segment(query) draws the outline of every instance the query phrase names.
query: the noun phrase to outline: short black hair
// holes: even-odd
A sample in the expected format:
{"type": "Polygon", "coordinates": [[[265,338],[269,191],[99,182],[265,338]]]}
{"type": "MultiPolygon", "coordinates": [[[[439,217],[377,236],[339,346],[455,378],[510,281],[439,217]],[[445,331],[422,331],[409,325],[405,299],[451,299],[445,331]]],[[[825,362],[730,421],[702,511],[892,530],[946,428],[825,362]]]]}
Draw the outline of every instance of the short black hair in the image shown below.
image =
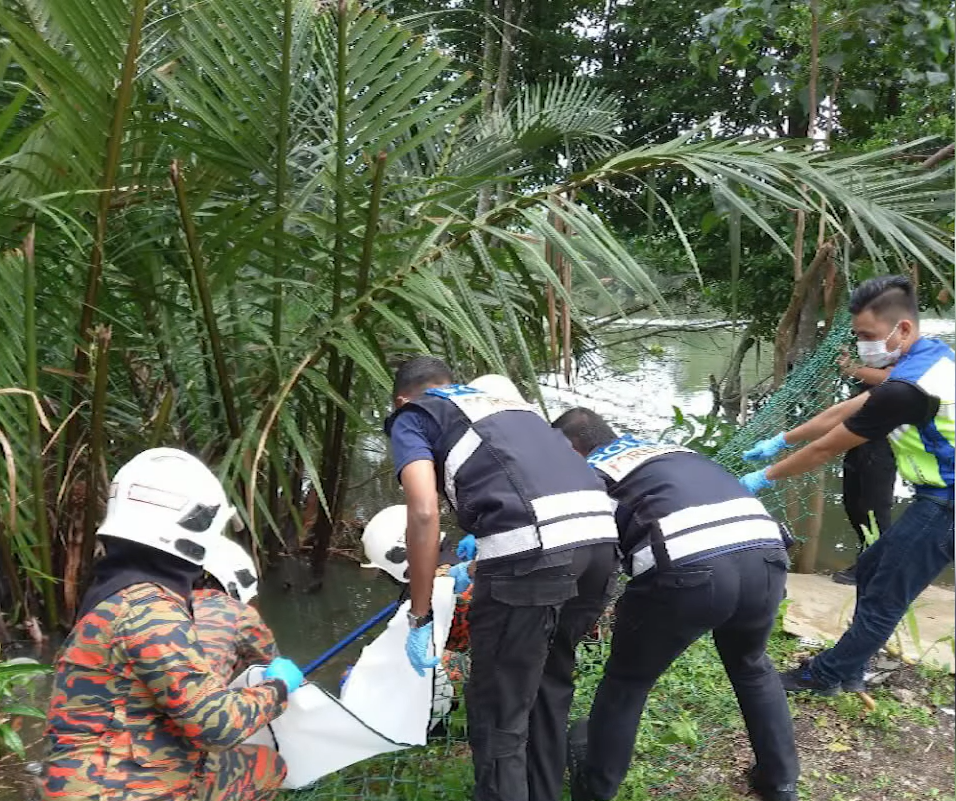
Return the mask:
{"type": "Polygon", "coordinates": [[[598,413],[583,407],[575,407],[564,413],[552,423],[552,427],[561,431],[568,439],[575,450],[584,455],[590,454],[594,450],[609,444],[618,437],[608,423],[598,413]]]}
{"type": "Polygon", "coordinates": [[[876,317],[896,323],[905,318],[910,318],[915,322],[918,318],[918,308],[916,296],[910,280],[903,275],[891,275],[872,278],[861,283],[852,293],[849,306],[851,314],[856,315],[866,310],[871,311],[876,317]]]}
{"type": "Polygon", "coordinates": [[[454,381],[452,372],[448,365],[442,360],[432,356],[417,356],[406,361],[399,366],[396,372],[393,387],[393,401],[402,395],[406,396],[419,394],[420,390],[430,385],[439,385],[450,384],[454,381]]]}

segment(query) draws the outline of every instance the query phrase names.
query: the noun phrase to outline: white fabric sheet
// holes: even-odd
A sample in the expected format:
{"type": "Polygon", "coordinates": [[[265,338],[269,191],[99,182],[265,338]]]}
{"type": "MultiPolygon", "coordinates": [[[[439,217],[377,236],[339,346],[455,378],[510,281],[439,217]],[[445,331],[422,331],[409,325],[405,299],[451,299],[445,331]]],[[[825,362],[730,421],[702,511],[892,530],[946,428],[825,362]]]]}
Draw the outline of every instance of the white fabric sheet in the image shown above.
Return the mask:
{"type": "MultiPolygon", "coordinates": [[[[291,694],[286,712],[245,742],[276,748],[286,761],[288,772],[284,787],[290,789],[302,788],[333,772],[370,757],[425,743],[431,717],[437,670],[428,670],[424,678],[418,676],[411,667],[405,653],[405,643],[408,631],[407,614],[410,604],[406,600],[390,620],[385,631],[364,649],[348,678],[340,701],[312,683],[308,683],[291,694]]],[[[455,601],[453,578],[436,577],[433,595],[435,654],[441,655],[450,630],[455,601]]],[[[251,686],[261,682],[265,667],[253,666],[234,680],[232,686],[251,686]]]]}

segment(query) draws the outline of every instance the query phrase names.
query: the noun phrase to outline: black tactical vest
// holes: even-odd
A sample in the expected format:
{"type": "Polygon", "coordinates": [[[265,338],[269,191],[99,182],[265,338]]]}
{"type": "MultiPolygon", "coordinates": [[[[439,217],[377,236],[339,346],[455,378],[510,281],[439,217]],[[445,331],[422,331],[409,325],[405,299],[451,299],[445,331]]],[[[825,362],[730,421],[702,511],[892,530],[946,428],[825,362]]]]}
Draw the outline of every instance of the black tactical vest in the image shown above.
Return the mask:
{"type": "Polygon", "coordinates": [[[531,405],[497,398],[467,386],[452,385],[427,390],[421,397],[397,410],[385,425],[388,433],[396,416],[409,409],[420,409],[435,419],[442,434],[434,453],[439,486],[456,512],[459,527],[475,535],[478,545],[477,559],[482,560],[531,555],[535,552],[557,551],[587,543],[617,541],[612,503],[598,478],[568,443],[564,435],[550,427],[531,405]]]}
{"type": "Polygon", "coordinates": [[[736,478],[714,462],[691,450],[681,447],[648,443],[630,436],[624,436],[590,454],[587,461],[605,480],[610,495],[618,504],[616,515],[625,570],[631,575],[639,575],[654,567],[686,564],[740,549],[762,547],[784,547],[779,526],[757,499],[742,486],[736,478]]]}

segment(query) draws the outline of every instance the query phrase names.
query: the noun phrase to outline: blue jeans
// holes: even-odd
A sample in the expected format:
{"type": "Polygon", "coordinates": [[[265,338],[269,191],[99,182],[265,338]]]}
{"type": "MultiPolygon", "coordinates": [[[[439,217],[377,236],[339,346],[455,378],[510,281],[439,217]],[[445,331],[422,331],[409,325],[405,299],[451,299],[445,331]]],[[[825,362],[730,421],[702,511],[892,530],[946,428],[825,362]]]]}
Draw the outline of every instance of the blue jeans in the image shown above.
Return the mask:
{"type": "Polygon", "coordinates": [[[814,679],[826,686],[836,686],[844,681],[861,678],[868,661],[886,643],[912,603],[954,557],[954,520],[953,503],[917,495],[897,521],[872,545],[863,552],[857,564],[857,598],[852,623],[834,647],[818,655],[811,663],[811,673],[814,679]]]}

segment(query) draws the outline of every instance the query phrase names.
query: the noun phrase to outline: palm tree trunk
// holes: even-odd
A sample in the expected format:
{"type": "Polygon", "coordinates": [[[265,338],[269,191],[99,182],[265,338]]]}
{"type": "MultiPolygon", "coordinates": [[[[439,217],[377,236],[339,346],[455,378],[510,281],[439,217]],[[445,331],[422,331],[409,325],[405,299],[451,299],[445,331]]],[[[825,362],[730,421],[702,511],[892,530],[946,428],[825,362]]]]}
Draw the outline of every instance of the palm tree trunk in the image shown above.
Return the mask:
{"type": "Polygon", "coordinates": [[[185,183],[180,171],[178,161],[173,161],[170,173],[175,192],[196,287],[212,352],[213,362],[217,377],[225,415],[230,436],[235,440],[241,438],[241,428],[231,381],[228,370],[211,294],[200,250],[195,224],[189,209],[185,189],[185,183]]]}
{"type": "Polygon", "coordinates": [[[98,326],[94,334],[96,343],[94,373],[94,385],[90,434],[90,447],[87,461],[86,482],[86,498],[81,555],[77,576],[81,584],[85,584],[91,566],[96,536],[96,527],[101,515],[100,465],[105,453],[104,425],[108,383],[108,360],[111,337],[110,327],[98,326]]]}
{"type": "MultiPolygon", "coordinates": [[[[498,37],[494,21],[494,13],[496,9],[496,0],[485,0],[484,7],[484,22],[482,68],[482,112],[486,119],[490,118],[494,105],[495,88],[493,67],[495,47],[498,37]]],[[[490,186],[482,186],[479,191],[476,215],[480,216],[488,212],[491,207],[492,191],[490,186]]]]}
{"type": "MultiPolygon", "coordinates": [[[[29,417],[29,455],[31,466],[31,490],[33,495],[34,521],[38,544],[40,566],[45,576],[42,582],[45,618],[48,629],[53,630],[58,622],[57,602],[53,579],[52,553],[45,488],[44,463],[40,430],[40,412],[35,404],[30,404],[29,417]]],[[[32,393],[36,404],[40,403],[38,380],[36,302],[35,227],[32,226],[23,244],[24,262],[24,317],[26,361],[25,368],[27,389],[32,393]]]]}
{"type": "MultiPolygon", "coordinates": [[[[98,200],[95,230],[78,333],[80,342],[89,344],[102,270],[108,217],[122,151],[125,124],[133,94],[133,85],[136,78],[140,44],[147,5],[146,0],[134,0],[131,15],[130,33],[120,76],[107,144],[106,156],[98,200]]],[[[81,346],[77,348],[74,366],[75,377],[73,386],[71,409],[79,405],[90,363],[88,350],[81,346]]],[[[78,433],[79,418],[75,417],[68,426],[66,435],[67,453],[72,452],[78,433]]]]}

